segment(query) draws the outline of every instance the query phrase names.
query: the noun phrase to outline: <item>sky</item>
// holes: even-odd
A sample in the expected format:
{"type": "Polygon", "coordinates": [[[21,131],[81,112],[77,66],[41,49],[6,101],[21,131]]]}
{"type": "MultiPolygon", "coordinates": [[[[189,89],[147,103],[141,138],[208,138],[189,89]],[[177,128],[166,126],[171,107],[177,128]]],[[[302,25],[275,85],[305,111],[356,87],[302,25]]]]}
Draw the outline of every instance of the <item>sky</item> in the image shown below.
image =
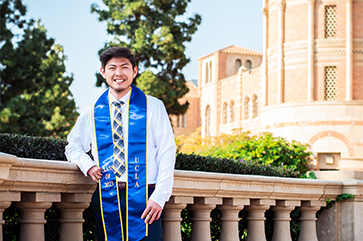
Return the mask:
{"type": "MultiPolygon", "coordinates": [[[[100,64],[98,57],[98,50],[114,37],[106,34],[106,22],[98,22],[98,15],[90,12],[91,4],[96,3],[101,7],[105,6],[101,0],[23,0],[23,4],[27,6],[27,16],[36,20],[40,19],[46,30],[48,37],[54,38],[56,43],[62,45],[67,58],[66,63],[67,74],[73,74],[74,80],[70,88],[73,94],[79,112],[87,106],[93,104],[99,95],[103,92],[105,88],[95,87],[96,80],[95,73],[99,72],[100,64]]],[[[183,70],[186,80],[198,79],[198,58],[202,57],[223,48],[233,45],[239,46],[255,50],[262,51],[262,0],[192,0],[187,9],[186,18],[198,13],[202,16],[202,21],[193,37],[192,41],[186,44],[186,55],[192,60],[183,70]]]]}

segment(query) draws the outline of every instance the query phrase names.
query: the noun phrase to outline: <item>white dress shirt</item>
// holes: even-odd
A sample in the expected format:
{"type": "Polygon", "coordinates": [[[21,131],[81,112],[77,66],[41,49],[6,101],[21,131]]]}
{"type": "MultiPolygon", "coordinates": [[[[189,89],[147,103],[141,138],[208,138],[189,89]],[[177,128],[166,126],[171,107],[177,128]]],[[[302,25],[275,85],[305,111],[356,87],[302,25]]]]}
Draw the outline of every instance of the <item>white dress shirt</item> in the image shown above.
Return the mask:
{"type": "MultiPolygon", "coordinates": [[[[169,199],[172,191],[174,171],[176,148],[174,137],[169,118],[165,108],[163,102],[152,96],[147,96],[148,104],[148,184],[156,184],[155,190],[150,198],[164,208],[165,202],[169,199]]],[[[93,118],[92,111],[93,105],[87,107],[83,110],[78,118],[74,127],[67,138],[68,142],[65,153],[68,161],[76,163],[80,169],[86,176],[89,169],[97,164],[97,160],[93,161],[86,153],[92,148],[92,156],[97,157],[96,153],[95,140],[93,118]]],[[[121,108],[123,117],[126,116],[127,107],[130,91],[120,99],[124,103],[121,108]]],[[[125,128],[128,128],[127,118],[122,118],[122,122],[124,129],[124,134],[126,133],[125,128]]],[[[117,180],[126,182],[126,175],[123,175],[117,180]]],[[[110,93],[110,103],[117,99],[110,93]]],[[[111,113],[114,113],[115,106],[111,104],[111,113]]],[[[127,137],[124,138],[127,142],[127,137]]]]}

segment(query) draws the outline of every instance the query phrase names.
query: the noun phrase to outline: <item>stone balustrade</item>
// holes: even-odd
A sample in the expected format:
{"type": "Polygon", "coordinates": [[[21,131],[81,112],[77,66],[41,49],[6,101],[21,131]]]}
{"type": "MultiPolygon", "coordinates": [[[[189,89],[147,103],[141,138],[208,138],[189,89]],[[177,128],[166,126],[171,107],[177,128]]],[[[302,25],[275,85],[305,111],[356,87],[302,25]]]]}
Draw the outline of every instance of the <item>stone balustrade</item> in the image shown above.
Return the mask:
{"type": "Polygon", "coordinates": [[[92,195],[96,187],[93,181],[83,175],[75,164],[62,161],[54,161],[20,158],[0,152],[0,241],[2,241],[2,224],[4,224],[3,215],[3,211],[13,203],[20,211],[20,241],[44,241],[44,225],[46,221],[44,217],[45,211],[54,204],[60,211],[60,241],[83,240],[82,224],[84,221],[82,217],[84,211],[90,204],[92,195]]]}
{"type": "MultiPolygon", "coordinates": [[[[274,227],[272,240],[277,241],[291,240],[290,231],[290,212],[297,208],[301,213],[300,223],[301,227],[299,241],[330,240],[358,241],[363,235],[362,224],[363,208],[363,181],[360,175],[354,175],[349,178],[336,177],[329,181],[329,175],[323,180],[300,179],[198,172],[188,171],[175,171],[174,185],[172,196],[164,208],[163,219],[164,241],[182,241],[180,226],[181,218],[181,212],[186,206],[192,213],[192,241],[211,241],[210,220],[210,212],[216,208],[221,212],[221,230],[220,241],[240,241],[238,230],[239,212],[244,209],[248,212],[248,241],[259,241],[266,240],[264,224],[265,212],[270,209],[274,212],[274,227]],[[355,198],[323,213],[317,225],[316,213],[325,203],[326,198],[333,198],[345,192],[354,194],[355,198]],[[337,227],[336,223],[344,224],[337,227]],[[323,224],[320,220],[326,220],[323,224]],[[333,221],[328,218],[334,217],[333,221]]],[[[53,204],[60,212],[60,235],[59,240],[64,241],[83,240],[82,233],[82,212],[89,206],[92,194],[96,187],[92,180],[84,176],[73,163],[54,161],[20,158],[0,152],[0,241],[2,240],[3,211],[13,203],[20,211],[20,240],[35,241],[44,240],[44,212],[53,204]]]]}

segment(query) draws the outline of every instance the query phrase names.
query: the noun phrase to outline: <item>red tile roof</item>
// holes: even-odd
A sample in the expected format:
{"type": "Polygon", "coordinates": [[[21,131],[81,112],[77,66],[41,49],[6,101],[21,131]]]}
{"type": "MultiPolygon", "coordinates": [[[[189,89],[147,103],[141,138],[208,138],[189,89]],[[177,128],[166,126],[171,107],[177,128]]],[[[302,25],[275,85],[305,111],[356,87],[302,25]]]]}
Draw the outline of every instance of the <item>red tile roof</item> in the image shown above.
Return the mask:
{"type": "Polygon", "coordinates": [[[245,55],[262,56],[262,53],[257,51],[241,47],[237,46],[231,46],[224,48],[217,51],[217,52],[221,52],[231,54],[245,55]]]}

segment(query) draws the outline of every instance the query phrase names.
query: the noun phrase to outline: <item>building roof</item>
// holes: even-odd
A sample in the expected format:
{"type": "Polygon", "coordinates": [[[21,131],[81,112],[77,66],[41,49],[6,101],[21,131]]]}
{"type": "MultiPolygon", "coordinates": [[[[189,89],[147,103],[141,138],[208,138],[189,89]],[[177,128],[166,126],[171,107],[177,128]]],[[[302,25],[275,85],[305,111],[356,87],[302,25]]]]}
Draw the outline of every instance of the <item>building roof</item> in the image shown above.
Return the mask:
{"type": "Polygon", "coordinates": [[[231,54],[246,55],[262,56],[262,53],[257,51],[233,45],[234,46],[230,46],[219,50],[217,51],[220,52],[231,54]]]}
{"type": "Polygon", "coordinates": [[[229,54],[243,55],[256,56],[262,56],[262,53],[257,51],[245,48],[239,46],[235,46],[233,45],[221,49],[207,55],[199,58],[197,59],[202,59],[210,56],[218,52],[221,52],[229,54]]]}

